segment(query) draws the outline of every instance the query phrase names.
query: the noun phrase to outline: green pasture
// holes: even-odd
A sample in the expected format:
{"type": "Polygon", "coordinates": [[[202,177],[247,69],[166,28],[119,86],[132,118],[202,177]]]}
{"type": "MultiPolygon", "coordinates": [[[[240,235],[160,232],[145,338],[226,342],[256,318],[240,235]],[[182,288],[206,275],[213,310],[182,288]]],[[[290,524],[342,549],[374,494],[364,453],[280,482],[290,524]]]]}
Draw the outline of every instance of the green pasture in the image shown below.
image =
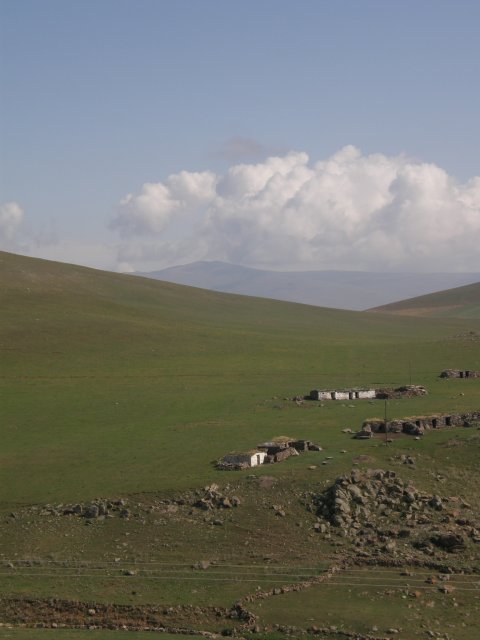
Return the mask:
{"type": "MultiPolygon", "coordinates": [[[[0,352],[0,436],[0,500],[1,504],[69,501],[144,491],[174,491],[219,479],[211,463],[226,452],[252,448],[260,441],[282,434],[318,440],[327,449],[345,445],[341,427],[357,429],[365,418],[384,415],[383,403],[307,403],[300,408],[288,399],[317,387],[368,386],[393,386],[412,382],[428,386],[428,397],[389,403],[390,417],[441,411],[459,411],[480,408],[480,380],[440,381],[437,374],[446,367],[480,368],[480,343],[471,338],[480,326],[480,320],[402,318],[384,315],[333,310],[218,293],[0,253],[0,352]]],[[[278,468],[278,473],[288,472],[290,464],[278,468]]]]}
{"type": "Polygon", "coordinates": [[[480,318],[480,282],[468,285],[433,293],[426,295],[392,303],[377,309],[396,314],[402,314],[421,315],[431,317],[456,317],[468,319],[480,318]]]}
{"type": "Polygon", "coordinates": [[[396,636],[406,640],[414,640],[427,637],[452,638],[456,640],[472,640],[476,637],[480,622],[480,595],[478,589],[478,577],[456,576],[447,582],[452,591],[446,594],[440,591],[438,585],[428,585],[427,579],[438,574],[422,570],[412,570],[410,578],[403,577],[400,570],[366,568],[348,572],[324,584],[301,591],[283,594],[254,604],[252,610],[258,615],[261,625],[275,624],[295,626],[304,629],[309,627],[336,628],[339,632],[354,629],[359,633],[382,637],[396,636]]]}
{"type": "MultiPolygon", "coordinates": [[[[10,596],[66,599],[124,604],[188,604],[228,606],[245,595],[300,581],[306,571],[320,573],[350,547],[340,535],[328,540],[314,532],[315,512],[308,509],[308,498],[354,467],[390,468],[422,490],[445,496],[457,494],[469,502],[474,514],[480,510],[478,489],[480,441],[478,427],[430,431],[420,440],[405,436],[356,441],[344,429],[358,430],[365,418],[400,417],[480,409],[480,379],[441,380],[438,373],[445,368],[480,369],[480,319],[473,313],[463,318],[430,318],[341,311],[219,293],[0,253],[0,592],[10,596]],[[212,463],[227,452],[248,449],[279,434],[311,439],[324,447],[277,464],[237,473],[218,472],[212,463]],[[429,388],[425,397],[384,401],[293,402],[313,389],[360,386],[393,387],[413,382],[429,388]],[[63,505],[95,498],[127,498],[132,517],[89,521],[75,516],[48,516],[28,505],[63,505]],[[196,491],[213,482],[242,501],[239,508],[205,513],[192,507],[196,491]],[[185,502],[166,512],[165,501],[184,496],[185,502]],[[402,464],[402,453],[415,457],[415,466],[402,464]],[[211,562],[207,570],[198,572],[198,561],[211,562]],[[281,505],[281,518],[273,505],[281,505]]],[[[397,581],[392,588],[349,583],[348,574],[343,581],[259,601],[254,605],[264,627],[280,622],[305,628],[323,623],[360,632],[398,626],[406,640],[424,637],[426,630],[445,631],[450,623],[454,640],[468,640],[478,619],[478,591],[465,591],[459,583],[454,596],[433,592],[414,600],[397,581]]],[[[19,640],[112,638],[112,631],[0,628],[0,636],[19,640]]],[[[458,569],[475,567],[479,559],[473,555],[448,559],[458,569]]],[[[275,632],[255,635],[258,639],[279,637],[275,632]]],[[[138,638],[136,633],[122,632],[125,638],[138,638]]]]}

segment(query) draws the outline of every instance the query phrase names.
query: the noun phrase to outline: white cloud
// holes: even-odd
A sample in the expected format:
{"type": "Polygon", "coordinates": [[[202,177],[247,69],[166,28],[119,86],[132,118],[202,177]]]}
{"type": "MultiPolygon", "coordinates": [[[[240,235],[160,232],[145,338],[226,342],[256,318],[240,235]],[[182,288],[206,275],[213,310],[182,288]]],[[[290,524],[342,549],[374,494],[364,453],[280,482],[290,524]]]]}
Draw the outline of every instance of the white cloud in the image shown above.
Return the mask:
{"type": "Polygon", "coordinates": [[[28,220],[24,210],[18,202],[11,201],[0,205],[0,249],[30,255],[36,255],[40,257],[41,253],[59,243],[54,223],[50,221],[38,227],[34,227],[28,220]]]}
{"type": "Polygon", "coordinates": [[[140,194],[136,196],[129,194],[121,201],[117,216],[112,223],[112,228],[117,229],[123,234],[136,233],[158,233],[164,231],[170,223],[174,215],[180,216],[193,212],[195,208],[212,199],[215,194],[216,175],[211,172],[196,173],[183,171],[178,174],[172,175],[163,183],[147,183],[143,185],[140,194]]]}
{"type": "Polygon", "coordinates": [[[258,164],[236,164],[224,174],[181,172],[162,182],[145,184],[138,195],[129,195],[122,200],[112,227],[119,229],[124,236],[119,259],[144,269],[201,259],[217,259],[268,268],[319,269],[344,269],[433,271],[480,270],[480,253],[477,247],[480,234],[480,176],[461,184],[436,165],[417,162],[404,156],[364,155],[355,147],[347,146],[325,160],[313,164],[305,153],[295,152],[269,158],[258,164]]]}
{"type": "Polygon", "coordinates": [[[0,248],[7,250],[15,248],[15,241],[23,222],[24,216],[24,212],[21,206],[17,202],[11,201],[0,205],[0,248]]]}
{"type": "Polygon", "coordinates": [[[53,222],[45,223],[40,228],[33,228],[29,222],[22,207],[16,202],[11,201],[0,205],[0,250],[9,251],[22,254],[61,262],[95,266],[102,269],[114,269],[118,261],[118,247],[113,247],[96,240],[91,242],[78,239],[59,239],[53,222]]]}

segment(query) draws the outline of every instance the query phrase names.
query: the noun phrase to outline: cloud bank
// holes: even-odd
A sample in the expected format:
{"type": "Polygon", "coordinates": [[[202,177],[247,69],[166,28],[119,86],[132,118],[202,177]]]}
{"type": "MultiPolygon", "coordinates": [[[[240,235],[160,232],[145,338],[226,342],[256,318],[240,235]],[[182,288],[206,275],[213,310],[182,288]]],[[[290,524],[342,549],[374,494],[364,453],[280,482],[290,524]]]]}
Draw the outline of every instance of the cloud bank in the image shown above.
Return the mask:
{"type": "Polygon", "coordinates": [[[254,164],[236,164],[221,176],[211,172],[182,172],[170,176],[163,182],[144,184],[138,195],[128,194],[121,202],[111,226],[121,234],[122,240],[118,258],[124,264],[149,264],[153,268],[201,259],[226,261],[265,268],[432,271],[474,271],[480,269],[480,176],[462,184],[437,165],[417,162],[404,156],[364,155],[355,147],[347,146],[325,160],[313,163],[305,153],[292,152],[254,164]]]}
{"type": "Polygon", "coordinates": [[[0,248],[6,250],[15,248],[16,244],[16,240],[21,229],[24,218],[24,212],[21,206],[17,202],[11,201],[0,205],[0,248]]]}
{"type": "Polygon", "coordinates": [[[117,252],[116,248],[98,242],[84,241],[80,239],[60,239],[57,234],[54,223],[44,223],[37,228],[33,227],[19,202],[11,201],[0,205],[0,250],[23,254],[56,261],[90,265],[108,269],[115,265],[117,260],[117,252]]]}

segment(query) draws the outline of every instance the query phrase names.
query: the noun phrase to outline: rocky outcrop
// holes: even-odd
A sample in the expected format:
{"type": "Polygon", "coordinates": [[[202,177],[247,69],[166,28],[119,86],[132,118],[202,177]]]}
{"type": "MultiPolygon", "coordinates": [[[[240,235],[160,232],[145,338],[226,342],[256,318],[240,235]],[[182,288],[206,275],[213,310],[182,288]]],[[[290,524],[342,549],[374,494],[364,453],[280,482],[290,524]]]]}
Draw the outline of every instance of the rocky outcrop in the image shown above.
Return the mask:
{"type": "Polygon", "coordinates": [[[368,550],[373,548],[395,553],[400,540],[431,555],[437,550],[454,553],[464,548],[469,543],[480,543],[480,521],[471,511],[470,506],[457,496],[444,497],[419,491],[408,481],[402,480],[395,472],[378,469],[363,471],[356,469],[336,479],[326,491],[314,497],[318,521],[314,527],[316,531],[330,535],[331,531],[340,530],[361,548],[368,550]]]}
{"type": "Polygon", "coordinates": [[[198,492],[198,499],[193,504],[193,506],[206,511],[217,509],[227,509],[234,508],[240,505],[241,503],[240,499],[236,496],[228,496],[221,492],[217,484],[213,483],[213,484],[205,487],[203,491],[198,492]]]}
{"type": "Polygon", "coordinates": [[[355,433],[353,437],[357,439],[371,439],[373,436],[372,428],[369,424],[365,423],[362,427],[362,428],[359,432],[355,433]]]}
{"type": "Polygon", "coordinates": [[[376,399],[382,399],[408,398],[427,395],[428,393],[427,389],[423,386],[419,385],[405,385],[393,389],[387,388],[376,389],[376,399]]]}

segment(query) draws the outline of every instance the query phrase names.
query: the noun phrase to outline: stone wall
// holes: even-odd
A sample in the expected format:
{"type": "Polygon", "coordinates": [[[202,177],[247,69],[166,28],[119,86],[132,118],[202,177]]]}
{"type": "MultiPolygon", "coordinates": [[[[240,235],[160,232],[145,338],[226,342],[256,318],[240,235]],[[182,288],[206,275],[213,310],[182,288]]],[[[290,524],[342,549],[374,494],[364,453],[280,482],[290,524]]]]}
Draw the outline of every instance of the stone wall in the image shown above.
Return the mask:
{"type": "Polygon", "coordinates": [[[379,418],[375,418],[367,420],[363,423],[361,431],[355,436],[360,438],[369,437],[375,433],[393,433],[405,433],[409,435],[422,435],[427,430],[448,427],[468,427],[480,421],[480,411],[458,414],[435,414],[428,416],[415,416],[406,418],[387,420],[387,427],[385,430],[385,421],[379,418]]]}

